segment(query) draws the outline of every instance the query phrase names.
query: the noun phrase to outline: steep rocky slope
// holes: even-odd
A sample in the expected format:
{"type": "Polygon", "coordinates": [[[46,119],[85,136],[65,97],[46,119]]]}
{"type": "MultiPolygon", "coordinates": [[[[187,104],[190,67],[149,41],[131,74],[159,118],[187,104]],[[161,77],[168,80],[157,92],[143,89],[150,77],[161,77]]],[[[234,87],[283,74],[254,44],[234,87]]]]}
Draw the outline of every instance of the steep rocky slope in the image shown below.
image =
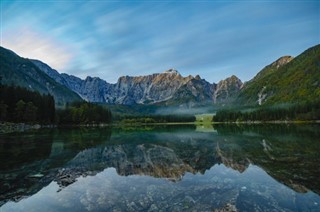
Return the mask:
{"type": "Polygon", "coordinates": [[[57,82],[67,87],[78,94],[80,96],[85,100],[87,101],[94,102],[105,102],[104,95],[105,94],[107,89],[109,88],[110,84],[99,78],[95,77],[88,77],[84,80],[81,79],[72,75],[58,73],[57,71],[46,64],[38,60],[31,60],[37,67],[57,82]]]}
{"type": "Polygon", "coordinates": [[[37,91],[43,94],[51,94],[54,98],[57,105],[62,105],[67,102],[80,101],[81,99],[78,95],[68,88],[62,84],[57,82],[43,72],[28,59],[23,58],[19,56],[10,50],[0,47],[0,75],[2,79],[1,83],[9,85],[14,85],[23,87],[33,91],[37,91]]]}
{"type": "Polygon", "coordinates": [[[221,81],[218,85],[209,83],[198,75],[194,77],[190,75],[184,78],[177,70],[171,69],[163,72],[150,75],[140,76],[123,76],[118,79],[117,83],[111,84],[97,77],[88,77],[83,80],[74,76],[66,74],[60,74],[41,61],[33,60],[32,61],[35,65],[59,83],[64,85],[78,94],[84,99],[91,102],[102,102],[112,104],[123,104],[127,105],[138,104],[182,105],[190,106],[226,102],[240,90],[242,83],[237,77],[233,76],[221,81]]]}
{"type": "Polygon", "coordinates": [[[221,80],[217,85],[214,94],[214,102],[216,103],[218,102],[223,103],[227,103],[233,100],[234,98],[239,92],[242,87],[243,84],[241,80],[235,76],[234,75],[224,80],[221,80]]]}
{"type": "Polygon", "coordinates": [[[211,101],[213,92],[213,85],[204,80],[196,78],[190,75],[186,77],[181,76],[178,71],[171,69],[162,73],[137,77],[131,77],[127,76],[119,78],[118,82],[113,87],[106,95],[107,102],[121,104],[133,104],[137,103],[142,104],[152,104],[156,103],[175,104],[188,103],[195,100],[199,97],[201,101],[211,101]]]}

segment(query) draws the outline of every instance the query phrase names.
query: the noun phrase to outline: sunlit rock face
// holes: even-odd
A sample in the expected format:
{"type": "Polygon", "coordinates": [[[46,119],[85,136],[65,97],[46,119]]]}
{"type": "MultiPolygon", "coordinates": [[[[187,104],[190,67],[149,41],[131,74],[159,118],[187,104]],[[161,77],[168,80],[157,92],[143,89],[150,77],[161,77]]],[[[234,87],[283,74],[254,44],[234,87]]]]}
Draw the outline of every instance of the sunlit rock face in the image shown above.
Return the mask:
{"type": "Polygon", "coordinates": [[[294,57],[290,56],[284,56],[282,57],[281,57],[277,60],[271,64],[270,65],[270,66],[275,68],[277,69],[284,65],[285,65],[290,62],[290,61],[294,59],[294,57]]]}
{"type": "Polygon", "coordinates": [[[127,104],[135,103],[140,104],[154,104],[156,103],[168,105],[176,105],[192,103],[201,103],[212,102],[214,89],[214,85],[202,79],[198,76],[194,77],[190,75],[186,77],[181,76],[178,71],[171,69],[163,73],[136,77],[131,77],[127,76],[119,78],[118,82],[114,86],[114,90],[109,91],[106,98],[108,103],[127,104]]]}
{"type": "Polygon", "coordinates": [[[165,101],[171,98],[181,86],[188,82],[192,77],[183,77],[175,70],[170,70],[163,73],[144,76],[140,76],[134,77],[126,76],[120,77],[117,83],[113,85],[113,88],[106,93],[106,101],[110,103],[125,104],[131,104],[135,103],[142,104],[148,104],[160,102],[165,101]]]}
{"type": "Polygon", "coordinates": [[[230,77],[220,81],[216,86],[216,88],[214,94],[214,102],[219,103],[226,103],[232,100],[240,91],[240,88],[241,90],[243,84],[241,80],[235,76],[234,75],[230,77]]]}
{"type": "Polygon", "coordinates": [[[176,69],[170,69],[160,73],[142,76],[123,76],[118,79],[117,83],[111,84],[97,77],[88,77],[83,80],[74,76],[66,74],[60,74],[55,70],[40,61],[32,60],[32,62],[40,68],[44,72],[59,83],[66,86],[70,89],[78,94],[85,100],[91,102],[103,102],[113,104],[122,104],[126,105],[141,104],[183,105],[192,106],[207,104],[226,102],[235,95],[235,93],[239,92],[242,83],[237,77],[233,76],[219,82],[219,84],[212,84],[203,79],[198,75],[194,77],[190,75],[186,77],[182,76],[176,69]]]}

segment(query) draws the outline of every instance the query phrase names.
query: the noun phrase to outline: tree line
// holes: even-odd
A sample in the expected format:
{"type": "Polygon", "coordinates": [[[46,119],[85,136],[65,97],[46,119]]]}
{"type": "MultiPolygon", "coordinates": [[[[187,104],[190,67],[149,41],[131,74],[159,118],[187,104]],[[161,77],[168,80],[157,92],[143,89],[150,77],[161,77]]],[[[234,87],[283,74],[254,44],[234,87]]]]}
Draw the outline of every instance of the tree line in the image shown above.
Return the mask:
{"type": "Polygon", "coordinates": [[[315,120],[320,120],[320,100],[313,102],[306,102],[285,107],[277,107],[279,108],[274,107],[256,108],[249,112],[245,112],[234,110],[219,110],[213,118],[213,122],[238,122],[261,121],[278,121],[301,120],[306,120],[310,121],[315,120]]]}
{"type": "MultiPolygon", "coordinates": [[[[113,117],[110,110],[104,106],[86,102],[67,103],[64,109],[55,109],[55,102],[53,96],[49,94],[40,94],[39,92],[31,91],[25,88],[15,86],[1,85],[0,83],[0,122],[28,123],[33,124],[37,123],[42,124],[74,125],[83,124],[90,124],[111,123],[113,117]]],[[[140,116],[126,115],[123,115],[115,117],[116,121],[124,124],[151,123],[193,122],[197,119],[192,115],[146,115],[140,116]]]]}
{"type": "Polygon", "coordinates": [[[112,115],[109,109],[106,108],[100,105],[92,104],[94,103],[82,102],[77,102],[70,104],[72,105],[67,104],[65,109],[57,110],[57,123],[61,125],[78,124],[89,124],[110,123],[112,120],[112,115]]]}
{"type": "Polygon", "coordinates": [[[49,94],[40,94],[39,92],[31,91],[21,87],[4,85],[0,85],[0,122],[29,123],[33,124],[37,123],[42,124],[71,124],[75,125],[80,124],[87,124],[110,123],[112,118],[111,111],[102,106],[93,104],[92,103],[82,102],[72,103],[70,106],[67,102],[65,109],[60,109],[56,110],[53,96],[49,94]]]}
{"type": "Polygon", "coordinates": [[[0,121],[14,122],[35,123],[53,123],[55,119],[55,104],[53,96],[49,95],[42,95],[37,92],[30,91],[24,88],[12,86],[0,85],[0,121]]]}
{"type": "Polygon", "coordinates": [[[124,115],[126,116],[117,117],[117,118],[121,123],[126,124],[135,124],[139,123],[143,124],[154,123],[175,123],[190,122],[194,122],[196,121],[196,117],[193,115],[150,115],[138,116],[124,115]]]}

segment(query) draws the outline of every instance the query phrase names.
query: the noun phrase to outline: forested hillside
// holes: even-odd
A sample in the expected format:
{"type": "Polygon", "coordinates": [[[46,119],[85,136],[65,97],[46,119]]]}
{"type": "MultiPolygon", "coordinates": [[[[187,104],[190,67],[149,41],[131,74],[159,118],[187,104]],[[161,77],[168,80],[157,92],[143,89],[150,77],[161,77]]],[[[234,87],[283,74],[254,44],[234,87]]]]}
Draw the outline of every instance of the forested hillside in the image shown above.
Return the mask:
{"type": "Polygon", "coordinates": [[[310,48],[295,58],[287,57],[283,57],[266,67],[251,80],[244,85],[237,98],[234,103],[244,105],[271,105],[287,103],[295,104],[298,103],[314,102],[318,100],[320,95],[320,45],[313,46],[315,47],[310,48]]]}
{"type": "Polygon", "coordinates": [[[35,123],[53,123],[55,119],[55,102],[53,96],[49,95],[41,95],[40,93],[31,91],[20,87],[0,85],[0,121],[14,122],[35,123]]]}

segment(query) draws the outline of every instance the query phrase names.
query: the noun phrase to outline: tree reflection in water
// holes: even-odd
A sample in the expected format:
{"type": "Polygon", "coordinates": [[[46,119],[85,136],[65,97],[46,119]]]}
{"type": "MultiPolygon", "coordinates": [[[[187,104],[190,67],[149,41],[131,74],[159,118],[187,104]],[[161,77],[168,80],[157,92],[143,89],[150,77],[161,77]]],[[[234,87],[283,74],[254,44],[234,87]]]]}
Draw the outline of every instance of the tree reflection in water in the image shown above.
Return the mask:
{"type": "MultiPolygon", "coordinates": [[[[184,125],[182,126],[158,126],[143,128],[119,129],[101,128],[45,130],[18,134],[0,135],[1,199],[2,210],[16,209],[36,198],[50,196],[44,200],[55,209],[67,209],[71,205],[78,205],[70,208],[81,210],[92,207],[96,210],[110,209],[129,210],[156,210],[160,208],[171,210],[210,210],[224,207],[251,210],[319,210],[320,183],[316,178],[320,175],[318,154],[320,150],[319,135],[319,127],[307,125],[245,125],[241,126],[231,125],[215,125],[213,130],[199,132],[194,125],[184,125]],[[57,206],[62,196],[69,206],[57,206]],[[81,196],[74,191],[80,191],[85,194],[81,196]],[[102,204],[93,204],[89,201],[98,202],[102,204]],[[18,201],[29,196],[25,201],[18,201]],[[4,204],[8,201],[15,201],[19,203],[11,202],[4,204]],[[50,191],[55,187],[55,192],[50,191]]],[[[30,207],[35,208],[42,203],[34,200],[30,207]]]]}

